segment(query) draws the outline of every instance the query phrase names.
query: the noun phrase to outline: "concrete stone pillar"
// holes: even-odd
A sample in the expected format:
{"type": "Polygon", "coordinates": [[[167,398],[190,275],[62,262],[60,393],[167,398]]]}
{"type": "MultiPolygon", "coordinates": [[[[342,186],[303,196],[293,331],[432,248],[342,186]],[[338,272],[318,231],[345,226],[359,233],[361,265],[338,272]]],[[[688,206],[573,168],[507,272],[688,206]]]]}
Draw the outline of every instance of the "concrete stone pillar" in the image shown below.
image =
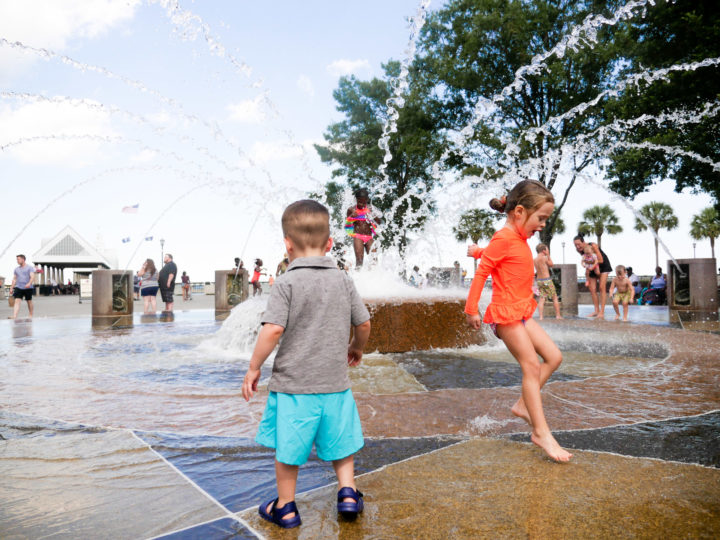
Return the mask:
{"type": "Polygon", "coordinates": [[[246,300],[249,295],[249,275],[247,269],[242,269],[236,274],[235,270],[216,270],[215,275],[215,311],[216,315],[221,317],[226,316],[234,306],[246,300]]]}
{"type": "Polygon", "coordinates": [[[102,323],[104,319],[113,318],[111,319],[125,318],[125,324],[132,324],[133,305],[133,287],[132,272],[119,270],[94,270],[92,274],[92,317],[94,322],[102,323]]]}
{"type": "Polygon", "coordinates": [[[717,263],[715,258],[697,258],[693,259],[677,259],[681,272],[672,261],[667,261],[667,294],[670,322],[718,321],[718,286],[716,274],[717,263]]]}
{"type": "MultiPolygon", "coordinates": [[[[578,316],[578,289],[577,268],[576,264],[555,264],[552,270],[554,279],[553,279],[560,303],[561,313],[564,317],[578,316]]],[[[543,315],[544,317],[551,318],[555,316],[554,306],[552,300],[546,300],[543,315]]]]}

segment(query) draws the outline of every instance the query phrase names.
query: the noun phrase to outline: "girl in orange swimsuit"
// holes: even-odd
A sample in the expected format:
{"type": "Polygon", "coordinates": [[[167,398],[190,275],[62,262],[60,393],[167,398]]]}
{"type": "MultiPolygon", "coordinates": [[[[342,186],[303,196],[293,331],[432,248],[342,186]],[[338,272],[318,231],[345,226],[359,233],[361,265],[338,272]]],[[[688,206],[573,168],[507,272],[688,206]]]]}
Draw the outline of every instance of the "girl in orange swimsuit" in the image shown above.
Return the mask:
{"type": "Polygon", "coordinates": [[[478,330],[481,325],[478,304],[487,276],[492,276],[492,299],[485,312],[483,322],[490,324],[497,337],[501,339],[520,365],[523,374],[521,396],[511,409],[513,414],[525,420],[532,428],[531,440],[556,461],[567,462],[572,455],[561,447],[551,433],[543,412],[540,390],[562,361],[561,352],[544,330],[532,317],[536,307],[532,289],[534,269],[532,253],[526,241],[536,232],[543,229],[554,208],[554,196],[544,185],[536,181],[524,180],[517,184],[506,197],[491,200],[490,207],[507,215],[507,220],[503,228],[497,231],[481,254],[481,261],[471,285],[465,309],[468,324],[478,330]],[[540,364],[538,354],[545,360],[540,364]]]}

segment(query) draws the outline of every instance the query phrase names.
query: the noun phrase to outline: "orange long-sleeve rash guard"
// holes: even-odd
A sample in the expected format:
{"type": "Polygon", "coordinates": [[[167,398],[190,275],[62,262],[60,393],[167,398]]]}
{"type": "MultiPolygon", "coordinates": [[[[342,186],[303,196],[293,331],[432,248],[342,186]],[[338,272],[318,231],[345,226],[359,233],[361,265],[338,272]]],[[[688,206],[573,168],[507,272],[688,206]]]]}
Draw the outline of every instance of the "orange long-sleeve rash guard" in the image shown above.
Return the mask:
{"type": "Polygon", "coordinates": [[[534,312],[537,305],[534,299],[532,289],[534,270],[532,253],[526,239],[518,232],[506,226],[495,233],[487,247],[483,250],[481,260],[471,285],[465,307],[465,314],[478,315],[478,305],[482,291],[488,276],[492,277],[493,288],[492,299],[485,312],[483,323],[506,324],[530,318],[534,312]]]}

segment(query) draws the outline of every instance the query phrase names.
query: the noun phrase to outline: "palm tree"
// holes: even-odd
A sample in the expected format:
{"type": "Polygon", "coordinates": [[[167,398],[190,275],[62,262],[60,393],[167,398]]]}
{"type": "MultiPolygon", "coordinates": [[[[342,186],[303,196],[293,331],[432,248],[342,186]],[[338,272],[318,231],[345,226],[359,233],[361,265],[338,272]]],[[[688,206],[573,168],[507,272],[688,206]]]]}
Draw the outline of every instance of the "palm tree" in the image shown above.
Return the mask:
{"type": "Polygon", "coordinates": [[[611,207],[607,205],[601,206],[594,206],[586,210],[583,214],[583,219],[578,226],[578,232],[583,235],[596,234],[598,247],[601,248],[601,237],[606,232],[613,235],[621,233],[624,229],[618,223],[618,218],[611,207]]]}
{"type": "Polygon", "coordinates": [[[714,244],[715,238],[720,237],[720,216],[714,207],[707,207],[692,218],[691,225],[690,234],[693,239],[698,240],[705,238],[709,238],[711,247],[712,258],[715,258],[714,249],[714,244]]]}
{"type": "Polygon", "coordinates": [[[654,232],[654,240],[656,260],[656,267],[659,266],[658,247],[658,231],[662,228],[669,230],[675,229],[678,225],[678,220],[673,211],[671,206],[662,202],[650,202],[642,207],[639,212],[645,219],[647,223],[636,217],[635,228],[638,231],[644,231],[649,227],[654,232]]]}
{"type": "MultiPolygon", "coordinates": [[[[481,239],[491,239],[496,231],[495,226],[495,222],[503,216],[497,213],[479,209],[472,209],[462,214],[457,225],[452,228],[455,237],[459,242],[463,242],[469,239],[475,244],[481,239]]],[[[474,260],[474,266],[476,267],[477,260],[474,260]]]]}

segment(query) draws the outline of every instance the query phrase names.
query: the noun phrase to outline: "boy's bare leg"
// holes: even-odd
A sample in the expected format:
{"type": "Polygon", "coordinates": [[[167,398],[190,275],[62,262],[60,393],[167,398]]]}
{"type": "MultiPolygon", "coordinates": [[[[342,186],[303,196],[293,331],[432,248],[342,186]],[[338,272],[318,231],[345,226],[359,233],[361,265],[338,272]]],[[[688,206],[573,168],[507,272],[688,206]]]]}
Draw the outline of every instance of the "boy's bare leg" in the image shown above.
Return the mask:
{"type": "Polygon", "coordinates": [[[530,438],[532,442],[544,450],[547,455],[556,461],[569,461],[573,455],[561,447],[552,435],[545,419],[540,394],[541,366],[528,332],[521,323],[498,326],[498,334],[520,365],[523,373],[522,388],[522,396],[527,408],[533,428],[530,438]]]}
{"type": "Polygon", "coordinates": [[[616,321],[620,319],[619,302],[615,300],[613,300],[612,305],[613,303],[613,307],[616,313],[615,319],[616,321]]]}
{"type": "Polygon", "coordinates": [[[539,320],[543,320],[544,308],[545,298],[544,296],[540,296],[538,303],[538,308],[539,320]]]}
{"type": "MultiPolygon", "coordinates": [[[[295,493],[299,466],[293,465],[288,465],[275,460],[275,467],[278,496],[278,501],[275,508],[283,508],[287,503],[295,500],[295,493]]],[[[283,516],[283,519],[288,519],[295,516],[295,511],[283,516]]],[[[272,502],[265,510],[270,513],[272,502]]]]}
{"type": "MultiPolygon", "coordinates": [[[[349,487],[356,491],[357,491],[354,473],[354,455],[347,456],[349,457],[338,460],[332,462],[338,481],[339,490],[344,487],[349,487]]],[[[351,498],[345,498],[342,502],[355,502],[355,499],[351,498]]]]}
{"type": "Polygon", "coordinates": [[[623,301],[623,321],[626,322],[628,321],[629,305],[628,301],[623,301]]]}
{"type": "Polygon", "coordinates": [[[553,303],[555,310],[556,315],[556,319],[563,319],[561,312],[559,301],[557,296],[556,294],[553,298],[553,303]]]}

